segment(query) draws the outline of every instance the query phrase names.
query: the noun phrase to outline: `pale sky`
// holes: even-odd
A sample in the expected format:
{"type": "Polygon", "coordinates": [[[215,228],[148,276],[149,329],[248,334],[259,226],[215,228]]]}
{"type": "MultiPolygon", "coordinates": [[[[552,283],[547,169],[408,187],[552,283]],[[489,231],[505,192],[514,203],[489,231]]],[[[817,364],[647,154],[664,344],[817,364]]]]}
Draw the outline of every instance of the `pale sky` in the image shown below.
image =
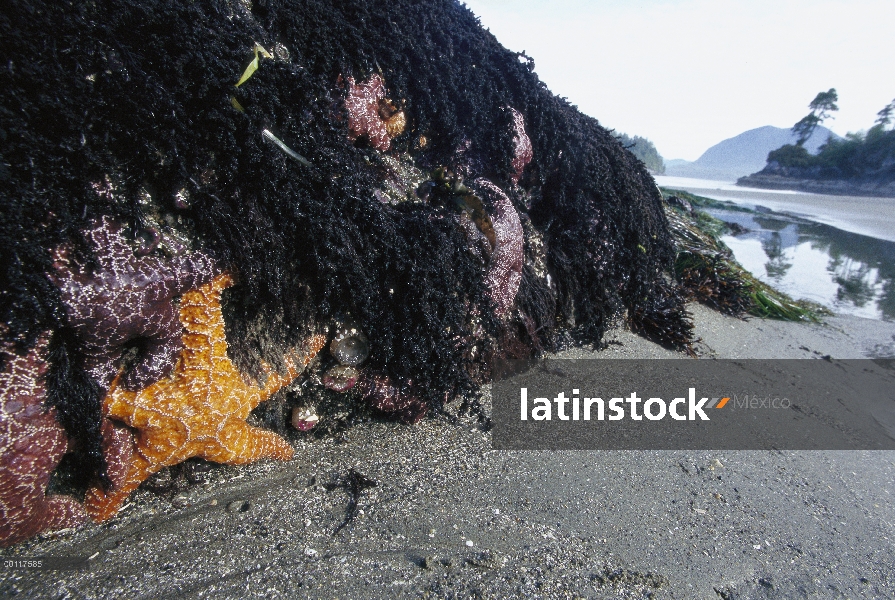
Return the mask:
{"type": "Polygon", "coordinates": [[[895,98],[895,0],[466,0],[466,4],[507,49],[527,52],[535,61],[535,71],[549,88],[610,129],[651,139],[665,159],[680,158],[694,160],[715,143],[764,124],[788,128],[808,113],[808,105],[818,92],[837,88],[840,111],[824,124],[840,135],[872,127],[877,112],[895,98]]]}

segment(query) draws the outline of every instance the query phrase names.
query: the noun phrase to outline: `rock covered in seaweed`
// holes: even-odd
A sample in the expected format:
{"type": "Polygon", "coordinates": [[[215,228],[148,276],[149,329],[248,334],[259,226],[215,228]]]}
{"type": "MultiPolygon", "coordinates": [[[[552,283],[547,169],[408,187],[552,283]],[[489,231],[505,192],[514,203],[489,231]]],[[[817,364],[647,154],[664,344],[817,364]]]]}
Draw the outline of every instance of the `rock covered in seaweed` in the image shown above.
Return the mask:
{"type": "Polygon", "coordinates": [[[84,509],[74,498],[62,495],[46,495],[46,489],[52,474],[69,447],[68,437],[56,420],[56,410],[45,406],[46,387],[43,380],[47,370],[46,358],[48,341],[44,335],[26,356],[0,356],[6,362],[0,377],[0,546],[7,546],[29,538],[43,531],[77,526],[86,520],[84,509]]]}
{"type": "Polygon", "coordinates": [[[186,253],[169,258],[135,252],[123,234],[123,226],[108,217],[102,217],[86,235],[96,255],[97,267],[93,269],[74,263],[67,248],[57,249],[54,263],[55,271],[49,275],[58,286],[67,309],[68,322],[80,338],[83,351],[87,358],[87,370],[103,388],[107,388],[117,371],[116,365],[128,343],[139,341],[142,345],[141,353],[136,363],[124,376],[121,383],[129,389],[137,389],[153,383],[170,372],[182,347],[182,329],[173,302],[174,298],[209,281],[220,270],[212,258],[203,252],[186,253]]]}
{"type": "Polygon", "coordinates": [[[179,314],[184,329],[183,338],[184,349],[173,374],[138,392],[133,392],[113,384],[104,404],[108,416],[138,430],[137,444],[124,483],[108,491],[96,486],[89,490],[85,501],[86,509],[94,520],[101,522],[115,515],[128,495],[155,472],[195,456],[226,464],[243,464],[264,458],[291,459],[293,448],[276,433],[248,425],[245,421],[252,409],[294,379],[323,347],[326,339],[321,335],[312,336],[300,353],[286,357],[287,373],[281,374],[267,367],[264,387],[245,382],[228,357],[220,299],[221,292],[234,282],[226,272],[202,287],[183,294],[179,314]]]}
{"type": "MultiPolygon", "coordinates": [[[[426,411],[417,391],[435,408],[439,399],[476,392],[485,352],[478,343],[524,321],[528,336],[515,336],[520,355],[536,350],[535,336],[559,327],[574,329],[575,340],[597,343],[611,320],[627,308],[666,340],[683,310],[661,278],[674,257],[654,181],[603,127],[551,93],[517,54],[502,47],[462,3],[424,1],[403,11],[383,0],[307,1],[299,11],[290,3],[265,3],[263,19],[244,4],[215,0],[200,4],[153,0],[146,5],[61,4],[39,14],[13,2],[0,21],[0,43],[11,64],[30,66],[5,73],[4,92],[19,103],[16,111],[0,111],[0,152],[9,166],[0,175],[0,255],[11,283],[0,297],[0,313],[12,332],[1,336],[26,348],[39,332],[62,325],[63,307],[45,272],[59,282],[101,276],[105,250],[96,250],[101,267],[93,273],[70,263],[62,273],[49,264],[52,248],[75,248],[88,219],[101,214],[129,224],[150,217],[136,195],[140,186],[159,191],[158,219],[231,264],[245,285],[231,292],[227,308],[234,357],[245,357],[260,349],[274,356],[300,338],[309,319],[351,312],[375,347],[378,374],[358,374],[372,406],[413,419],[426,411]],[[462,218],[418,193],[420,174],[446,164],[471,181],[478,175],[503,184],[525,182],[525,189],[508,187],[482,210],[466,201],[462,218]],[[293,60],[264,64],[249,86],[240,89],[241,114],[227,99],[251,49],[233,40],[282,39],[293,60]],[[384,73],[402,101],[388,102],[381,74],[346,87],[347,126],[332,117],[344,99],[334,97],[333,76],[351,71],[384,73]],[[260,127],[270,127],[314,165],[314,170],[285,160],[259,136],[260,127]],[[97,195],[90,184],[106,173],[122,184],[120,198],[97,195]],[[32,61],[43,52],[46,30],[65,51],[59,61],[32,61]],[[382,160],[402,126],[408,133],[393,161],[382,160]],[[516,260],[538,245],[534,278],[516,260]],[[266,318],[270,334],[260,343],[244,333],[266,318]],[[172,42],[190,58],[171,69],[172,42]],[[500,309],[504,323],[495,323],[488,303],[500,309]],[[506,228],[500,244],[491,221],[506,228]]],[[[144,354],[128,377],[135,387],[170,368],[180,322],[168,312],[159,325],[141,289],[118,289],[114,277],[96,299],[114,307],[119,294],[140,316],[134,324],[116,306],[114,316],[94,316],[72,301],[92,370],[107,383],[123,348],[144,336],[161,347],[144,354]],[[110,321],[134,338],[91,339],[87,329],[110,321]]],[[[162,260],[151,231],[139,248],[145,259],[162,260]]],[[[131,251],[119,264],[140,263],[131,251]]],[[[165,306],[177,295],[169,286],[165,306]]]]}

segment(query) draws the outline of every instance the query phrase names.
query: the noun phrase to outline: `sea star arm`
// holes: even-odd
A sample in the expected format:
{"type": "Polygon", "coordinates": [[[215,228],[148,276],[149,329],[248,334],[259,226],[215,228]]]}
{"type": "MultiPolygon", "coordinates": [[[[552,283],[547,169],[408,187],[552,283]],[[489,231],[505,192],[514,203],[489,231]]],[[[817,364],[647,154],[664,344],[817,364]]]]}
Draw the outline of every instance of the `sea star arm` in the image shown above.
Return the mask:
{"type": "Polygon", "coordinates": [[[86,511],[95,522],[100,523],[116,515],[127,498],[144,481],[160,468],[153,470],[153,466],[147,459],[137,452],[134,452],[125,477],[118,482],[112,489],[106,490],[99,486],[94,486],[87,490],[84,505],[86,511]]]}
{"type": "Polygon", "coordinates": [[[195,251],[173,257],[164,261],[158,259],[158,273],[163,273],[165,277],[154,283],[154,288],[161,298],[169,299],[174,296],[179,296],[189,291],[200,287],[220,274],[222,270],[217,262],[205,253],[199,251],[195,251]]]}
{"type": "Polygon", "coordinates": [[[326,335],[316,334],[307,339],[299,351],[290,353],[284,360],[287,370],[284,375],[265,365],[266,380],[261,395],[266,399],[296,379],[326,344],[326,335]]]}
{"type": "Polygon", "coordinates": [[[132,459],[135,441],[132,433],[124,426],[105,418],[102,425],[102,447],[107,467],[107,476],[114,489],[122,485],[126,479],[132,459]]]}
{"type": "Polygon", "coordinates": [[[291,460],[294,453],[292,446],[278,434],[249,425],[243,421],[230,421],[220,432],[217,442],[209,447],[201,456],[207,460],[225,464],[245,464],[266,458],[281,460],[291,460]]]}
{"type": "Polygon", "coordinates": [[[134,403],[137,393],[119,387],[117,379],[112,382],[104,403],[104,411],[107,416],[124,422],[131,426],[137,408],[134,403]]]}
{"type": "Polygon", "coordinates": [[[86,516],[84,507],[73,498],[62,495],[51,495],[46,497],[46,514],[44,526],[44,530],[50,530],[61,529],[80,525],[86,521],[86,516]]]}
{"type": "Polygon", "coordinates": [[[56,422],[55,409],[46,410],[44,404],[46,393],[43,377],[47,370],[46,355],[48,338],[42,337],[27,356],[7,355],[4,369],[0,374],[0,546],[6,546],[29,538],[45,530],[76,526],[87,518],[80,505],[71,498],[63,496],[46,496],[46,488],[52,473],[68,449],[68,439],[62,427],[56,422]]]}

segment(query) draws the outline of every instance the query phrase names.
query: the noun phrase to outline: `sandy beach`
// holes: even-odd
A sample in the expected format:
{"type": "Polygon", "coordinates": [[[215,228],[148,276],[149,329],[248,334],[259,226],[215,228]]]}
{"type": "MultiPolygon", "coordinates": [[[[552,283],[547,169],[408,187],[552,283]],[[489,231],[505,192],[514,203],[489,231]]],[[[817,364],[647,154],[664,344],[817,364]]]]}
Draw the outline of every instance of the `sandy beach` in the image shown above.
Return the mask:
{"type": "MultiPolygon", "coordinates": [[[[44,536],[1,552],[3,556],[92,556],[87,569],[43,572],[5,569],[0,577],[0,595],[20,598],[297,597],[510,597],[736,598],[797,597],[822,598],[891,597],[895,592],[891,545],[895,535],[895,452],[626,451],[602,452],[512,452],[491,450],[490,436],[468,420],[454,425],[443,419],[428,419],[415,427],[381,422],[356,426],[337,438],[293,437],[297,457],[291,462],[214,468],[204,481],[169,497],[138,490],[120,515],[107,524],[44,536]],[[344,489],[326,489],[353,468],[378,484],[360,493],[358,517],[336,534],[350,500],[344,489]]],[[[702,357],[854,358],[895,356],[895,324],[849,317],[831,317],[822,325],[731,318],[693,305],[702,357]]],[[[617,328],[607,337],[614,342],[605,351],[567,350],[556,357],[685,358],[617,328]]]]}

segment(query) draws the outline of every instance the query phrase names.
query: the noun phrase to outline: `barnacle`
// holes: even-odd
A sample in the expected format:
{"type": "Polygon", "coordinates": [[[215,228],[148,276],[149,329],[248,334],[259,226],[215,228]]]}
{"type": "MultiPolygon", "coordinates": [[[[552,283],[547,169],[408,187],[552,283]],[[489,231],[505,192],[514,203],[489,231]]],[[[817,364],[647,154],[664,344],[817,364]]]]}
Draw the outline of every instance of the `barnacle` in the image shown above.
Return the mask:
{"type": "Polygon", "coordinates": [[[248,425],[245,421],[251,410],[296,377],[325,344],[324,335],[313,335],[301,351],[286,357],[287,373],[281,374],[267,367],[263,388],[245,381],[228,357],[220,299],[221,291],[234,283],[226,273],[198,289],[183,294],[180,307],[180,320],[184,328],[183,341],[184,348],[172,375],[138,392],[129,391],[114,383],[103,405],[108,416],[138,430],[136,445],[125,482],[108,492],[97,486],[89,490],[84,504],[95,521],[103,521],[113,516],[130,493],[155,472],[195,456],[219,463],[243,464],[263,458],[291,459],[293,448],[277,434],[248,425]]]}
{"type": "Polygon", "coordinates": [[[309,406],[305,407],[297,407],[293,408],[291,416],[291,422],[294,428],[300,431],[308,431],[318,424],[319,418],[314,408],[309,406]]]}

